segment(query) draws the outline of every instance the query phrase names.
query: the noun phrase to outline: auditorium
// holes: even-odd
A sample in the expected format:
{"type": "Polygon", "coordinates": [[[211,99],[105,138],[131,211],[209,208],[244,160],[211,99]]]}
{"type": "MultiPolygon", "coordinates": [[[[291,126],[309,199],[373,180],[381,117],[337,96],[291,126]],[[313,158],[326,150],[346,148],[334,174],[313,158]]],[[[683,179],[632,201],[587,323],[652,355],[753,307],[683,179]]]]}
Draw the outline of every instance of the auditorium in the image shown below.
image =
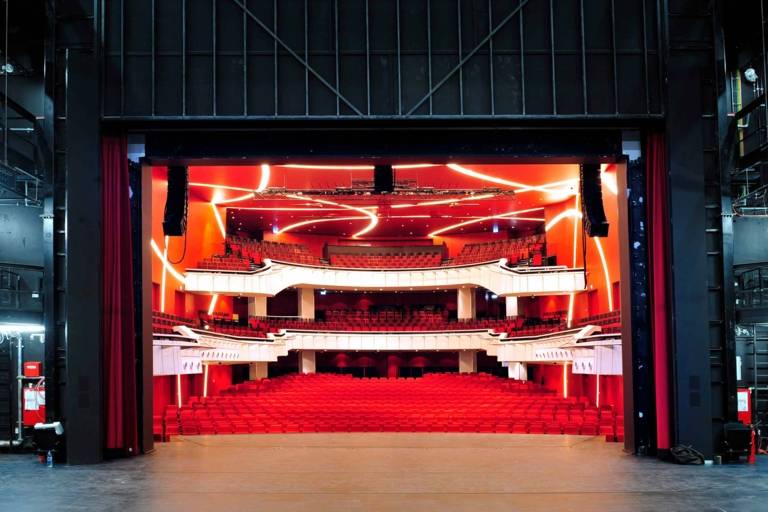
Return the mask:
{"type": "Polygon", "coordinates": [[[131,0],[2,1],[0,5],[0,423],[0,488],[8,510],[354,511],[763,510],[768,496],[768,243],[768,68],[765,0],[131,0]]]}

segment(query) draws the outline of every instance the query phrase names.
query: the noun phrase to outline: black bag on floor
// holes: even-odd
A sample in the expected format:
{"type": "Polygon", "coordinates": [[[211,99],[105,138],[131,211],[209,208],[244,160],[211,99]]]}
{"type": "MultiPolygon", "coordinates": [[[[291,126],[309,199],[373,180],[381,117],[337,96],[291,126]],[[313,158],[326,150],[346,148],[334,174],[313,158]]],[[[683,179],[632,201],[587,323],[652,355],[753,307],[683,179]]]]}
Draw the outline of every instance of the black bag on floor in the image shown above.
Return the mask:
{"type": "Polygon", "coordinates": [[[689,446],[679,445],[670,449],[670,452],[675,463],[686,465],[703,465],[705,460],[702,453],[689,446]]]}

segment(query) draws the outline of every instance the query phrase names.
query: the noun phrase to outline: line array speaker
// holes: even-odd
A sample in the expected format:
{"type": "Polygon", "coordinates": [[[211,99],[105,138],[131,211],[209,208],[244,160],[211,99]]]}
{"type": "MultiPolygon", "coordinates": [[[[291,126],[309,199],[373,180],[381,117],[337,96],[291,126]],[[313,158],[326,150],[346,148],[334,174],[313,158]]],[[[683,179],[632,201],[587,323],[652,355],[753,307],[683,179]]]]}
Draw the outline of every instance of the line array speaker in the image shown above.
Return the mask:
{"type": "Polygon", "coordinates": [[[583,222],[588,236],[593,237],[608,237],[609,225],[606,218],[603,205],[602,194],[602,190],[599,164],[582,164],[580,167],[580,179],[581,207],[583,218],[583,222]]]}
{"type": "Polygon", "coordinates": [[[186,230],[188,207],[188,170],[186,166],[169,166],[167,177],[167,196],[164,213],[163,226],[163,231],[165,236],[183,236],[186,230]]]}
{"type": "Polygon", "coordinates": [[[374,168],[374,194],[389,193],[394,192],[394,173],[392,165],[376,165],[374,168]]]}

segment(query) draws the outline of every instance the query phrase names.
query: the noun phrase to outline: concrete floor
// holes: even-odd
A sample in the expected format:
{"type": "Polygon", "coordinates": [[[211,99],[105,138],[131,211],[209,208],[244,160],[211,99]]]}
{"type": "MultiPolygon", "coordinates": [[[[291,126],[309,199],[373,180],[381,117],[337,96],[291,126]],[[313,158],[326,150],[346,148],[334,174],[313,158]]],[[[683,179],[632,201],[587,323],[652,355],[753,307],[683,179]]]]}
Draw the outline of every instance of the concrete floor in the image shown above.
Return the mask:
{"type": "Polygon", "coordinates": [[[152,455],[91,466],[46,468],[29,455],[0,455],[0,510],[17,512],[42,510],[155,511],[430,511],[628,511],[768,511],[768,457],[759,457],[757,466],[739,465],[692,467],[679,466],[625,455],[618,444],[604,442],[600,437],[482,434],[294,434],[179,437],[173,442],[159,445],[152,455]]]}

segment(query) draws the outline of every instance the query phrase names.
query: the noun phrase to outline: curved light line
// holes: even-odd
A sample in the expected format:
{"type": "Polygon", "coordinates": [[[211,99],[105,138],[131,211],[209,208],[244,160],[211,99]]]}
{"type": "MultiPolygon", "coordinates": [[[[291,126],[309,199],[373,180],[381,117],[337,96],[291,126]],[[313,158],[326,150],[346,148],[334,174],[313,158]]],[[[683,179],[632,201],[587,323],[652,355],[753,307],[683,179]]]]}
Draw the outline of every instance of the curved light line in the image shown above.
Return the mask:
{"type": "Polygon", "coordinates": [[[164,255],[155,241],[151,238],[150,245],[156,256],[160,259],[163,264],[164,268],[175,278],[181,283],[185,285],[185,278],[182,274],[175,270],[167,259],[167,255],[164,255]]]}
{"type": "Polygon", "coordinates": [[[550,192],[552,188],[556,188],[560,186],[570,184],[579,180],[574,178],[537,186],[538,185],[528,185],[523,183],[515,182],[494,176],[488,175],[450,162],[447,167],[459,173],[485,181],[508,186],[514,188],[516,193],[529,192],[529,191],[550,192]]]}
{"type": "Polygon", "coordinates": [[[253,192],[246,194],[232,198],[226,199],[216,200],[215,203],[218,204],[226,204],[238,202],[247,200],[254,199],[254,195],[253,192]]]}
{"type": "Polygon", "coordinates": [[[282,229],[278,230],[276,234],[281,234],[303,226],[318,223],[331,222],[338,221],[361,220],[366,220],[370,218],[366,216],[357,216],[355,217],[342,217],[328,218],[314,219],[303,221],[298,222],[284,227],[282,229]]]}
{"type": "Polygon", "coordinates": [[[217,225],[223,238],[226,238],[226,230],[219,212],[217,206],[218,203],[212,202],[211,206],[214,216],[217,225]]]}
{"type": "MultiPolygon", "coordinates": [[[[374,169],[374,165],[328,165],[306,164],[277,164],[281,167],[300,169],[329,170],[370,170],[374,169]]],[[[442,165],[443,164],[423,163],[418,164],[409,164],[393,165],[393,169],[412,169],[434,167],[442,165]]]]}
{"type": "Polygon", "coordinates": [[[608,267],[602,245],[598,237],[593,237],[592,239],[595,243],[600,257],[606,283],[606,287],[609,309],[610,313],[614,311],[612,290],[612,284],[610,280],[610,276],[608,267]]]}
{"type": "MultiPolygon", "coordinates": [[[[317,208],[285,207],[236,207],[237,210],[267,211],[310,211],[317,212],[342,211],[346,209],[342,208],[317,208]]],[[[216,204],[220,204],[224,201],[220,201],[216,204]]]]}
{"type": "Polygon", "coordinates": [[[307,200],[327,205],[336,206],[361,213],[370,219],[369,225],[357,233],[353,234],[351,238],[357,238],[369,232],[375,228],[378,223],[378,216],[370,211],[365,209],[331,201],[296,195],[290,194],[286,194],[286,197],[303,200],[307,200]]]}
{"type": "Polygon", "coordinates": [[[467,196],[460,198],[436,200],[422,202],[411,204],[399,204],[391,205],[391,209],[396,209],[410,207],[432,206],[445,204],[449,204],[472,200],[479,200],[491,198],[496,196],[496,194],[484,194],[480,195],[467,196]]]}
{"type": "Polygon", "coordinates": [[[270,166],[266,164],[261,164],[261,175],[259,184],[255,192],[261,192],[267,189],[270,177],[270,166]]]}
{"type": "MultiPolygon", "coordinates": [[[[451,231],[458,228],[492,219],[514,219],[516,215],[530,212],[543,210],[543,207],[539,207],[535,208],[510,212],[501,214],[483,217],[447,226],[434,231],[426,235],[431,238],[439,235],[448,231],[451,231]]],[[[543,221],[543,219],[535,219],[539,220],[543,221]]]]}
{"type": "MultiPolygon", "coordinates": [[[[577,261],[578,226],[578,217],[573,214],[573,237],[572,246],[573,250],[572,261],[572,267],[575,268],[577,261]]],[[[575,293],[570,293],[569,298],[567,318],[567,326],[568,328],[572,327],[574,306],[575,306],[575,293]]],[[[577,193],[573,210],[578,211],[579,209],[579,194],[577,193]]]]}
{"type": "Polygon", "coordinates": [[[575,209],[567,209],[557,215],[550,220],[545,226],[545,231],[548,231],[565,218],[569,217],[582,218],[582,213],[575,209]]]}

